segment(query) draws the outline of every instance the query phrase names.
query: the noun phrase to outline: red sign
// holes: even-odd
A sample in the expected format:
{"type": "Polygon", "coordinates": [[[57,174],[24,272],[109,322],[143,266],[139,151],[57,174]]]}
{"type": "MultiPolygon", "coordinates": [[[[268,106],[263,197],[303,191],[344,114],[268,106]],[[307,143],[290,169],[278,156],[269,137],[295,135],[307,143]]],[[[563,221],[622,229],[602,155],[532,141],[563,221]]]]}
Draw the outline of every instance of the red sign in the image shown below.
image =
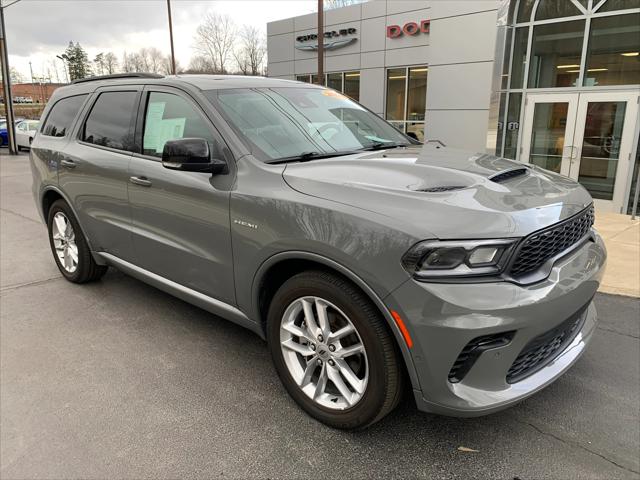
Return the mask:
{"type": "Polygon", "coordinates": [[[393,25],[387,26],[387,38],[396,38],[400,37],[404,35],[414,36],[420,33],[429,33],[430,27],[430,20],[422,20],[419,24],[416,22],[408,22],[403,26],[397,25],[393,25]]]}

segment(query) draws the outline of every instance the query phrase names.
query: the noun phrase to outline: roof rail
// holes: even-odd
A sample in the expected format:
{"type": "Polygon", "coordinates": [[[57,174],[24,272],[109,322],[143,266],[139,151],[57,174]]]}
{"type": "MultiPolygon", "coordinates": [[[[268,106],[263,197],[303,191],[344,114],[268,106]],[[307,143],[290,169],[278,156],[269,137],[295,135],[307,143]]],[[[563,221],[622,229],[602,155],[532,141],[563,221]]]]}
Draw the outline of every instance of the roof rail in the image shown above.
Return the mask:
{"type": "Polygon", "coordinates": [[[78,79],[71,82],[71,84],[83,83],[85,82],[115,79],[138,78],[164,78],[164,75],[153,73],[118,73],[120,74],[115,74],[95,76],[78,79]]]}

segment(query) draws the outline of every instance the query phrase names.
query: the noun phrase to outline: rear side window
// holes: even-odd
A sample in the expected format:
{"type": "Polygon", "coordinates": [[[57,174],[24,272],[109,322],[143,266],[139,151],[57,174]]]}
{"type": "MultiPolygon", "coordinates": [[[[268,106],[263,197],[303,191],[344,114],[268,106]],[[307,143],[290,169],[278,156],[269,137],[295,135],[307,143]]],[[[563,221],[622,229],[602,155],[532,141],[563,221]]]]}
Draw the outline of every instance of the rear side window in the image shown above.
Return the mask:
{"type": "Polygon", "coordinates": [[[89,143],[121,150],[134,151],[134,134],[132,126],[133,113],[136,108],[136,99],[137,93],[134,91],[102,92],[90,111],[86,120],[82,134],[82,140],[89,143]]]}
{"type": "Polygon", "coordinates": [[[53,106],[41,131],[42,135],[57,137],[64,137],[68,132],[74,120],[85,100],[88,95],[77,95],[79,96],[68,97],[60,100],[53,106]]]}

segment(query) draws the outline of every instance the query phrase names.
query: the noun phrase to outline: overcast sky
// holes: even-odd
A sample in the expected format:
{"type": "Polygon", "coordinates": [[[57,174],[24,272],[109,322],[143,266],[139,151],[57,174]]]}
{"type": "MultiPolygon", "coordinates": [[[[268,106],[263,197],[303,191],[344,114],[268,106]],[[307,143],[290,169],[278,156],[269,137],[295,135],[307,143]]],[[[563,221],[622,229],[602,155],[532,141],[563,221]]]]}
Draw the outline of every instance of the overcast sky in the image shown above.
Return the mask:
{"type": "MultiPolygon", "coordinates": [[[[29,61],[32,61],[33,74],[37,77],[50,75],[56,81],[56,66],[59,79],[64,80],[63,66],[60,60],[54,68],[55,55],[62,54],[70,41],[79,42],[87,51],[91,60],[97,53],[111,51],[120,59],[124,51],[132,52],[144,47],[155,47],[166,53],[170,52],[166,6],[166,0],[22,0],[4,10],[10,63],[30,81],[29,61]]],[[[266,32],[266,22],[298,15],[316,12],[317,0],[227,0],[223,1],[203,0],[172,0],[176,59],[182,67],[186,67],[192,54],[193,35],[200,21],[206,12],[213,11],[230,15],[237,24],[254,25],[266,32]]]]}

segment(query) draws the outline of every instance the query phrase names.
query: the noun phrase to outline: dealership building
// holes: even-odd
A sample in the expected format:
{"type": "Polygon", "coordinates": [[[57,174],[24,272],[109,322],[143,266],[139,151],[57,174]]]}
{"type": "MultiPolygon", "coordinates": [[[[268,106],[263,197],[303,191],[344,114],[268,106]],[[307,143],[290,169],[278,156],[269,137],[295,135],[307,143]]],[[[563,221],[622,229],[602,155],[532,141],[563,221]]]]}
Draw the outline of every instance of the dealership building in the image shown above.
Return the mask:
{"type": "MultiPolygon", "coordinates": [[[[375,0],[324,12],[325,84],[355,99],[408,134],[422,140],[438,140],[453,147],[492,153],[551,169],[578,180],[590,191],[599,209],[626,213],[633,201],[638,165],[640,78],[640,0],[375,0]]],[[[317,18],[315,13],[268,23],[268,76],[317,83],[317,18]]]]}

